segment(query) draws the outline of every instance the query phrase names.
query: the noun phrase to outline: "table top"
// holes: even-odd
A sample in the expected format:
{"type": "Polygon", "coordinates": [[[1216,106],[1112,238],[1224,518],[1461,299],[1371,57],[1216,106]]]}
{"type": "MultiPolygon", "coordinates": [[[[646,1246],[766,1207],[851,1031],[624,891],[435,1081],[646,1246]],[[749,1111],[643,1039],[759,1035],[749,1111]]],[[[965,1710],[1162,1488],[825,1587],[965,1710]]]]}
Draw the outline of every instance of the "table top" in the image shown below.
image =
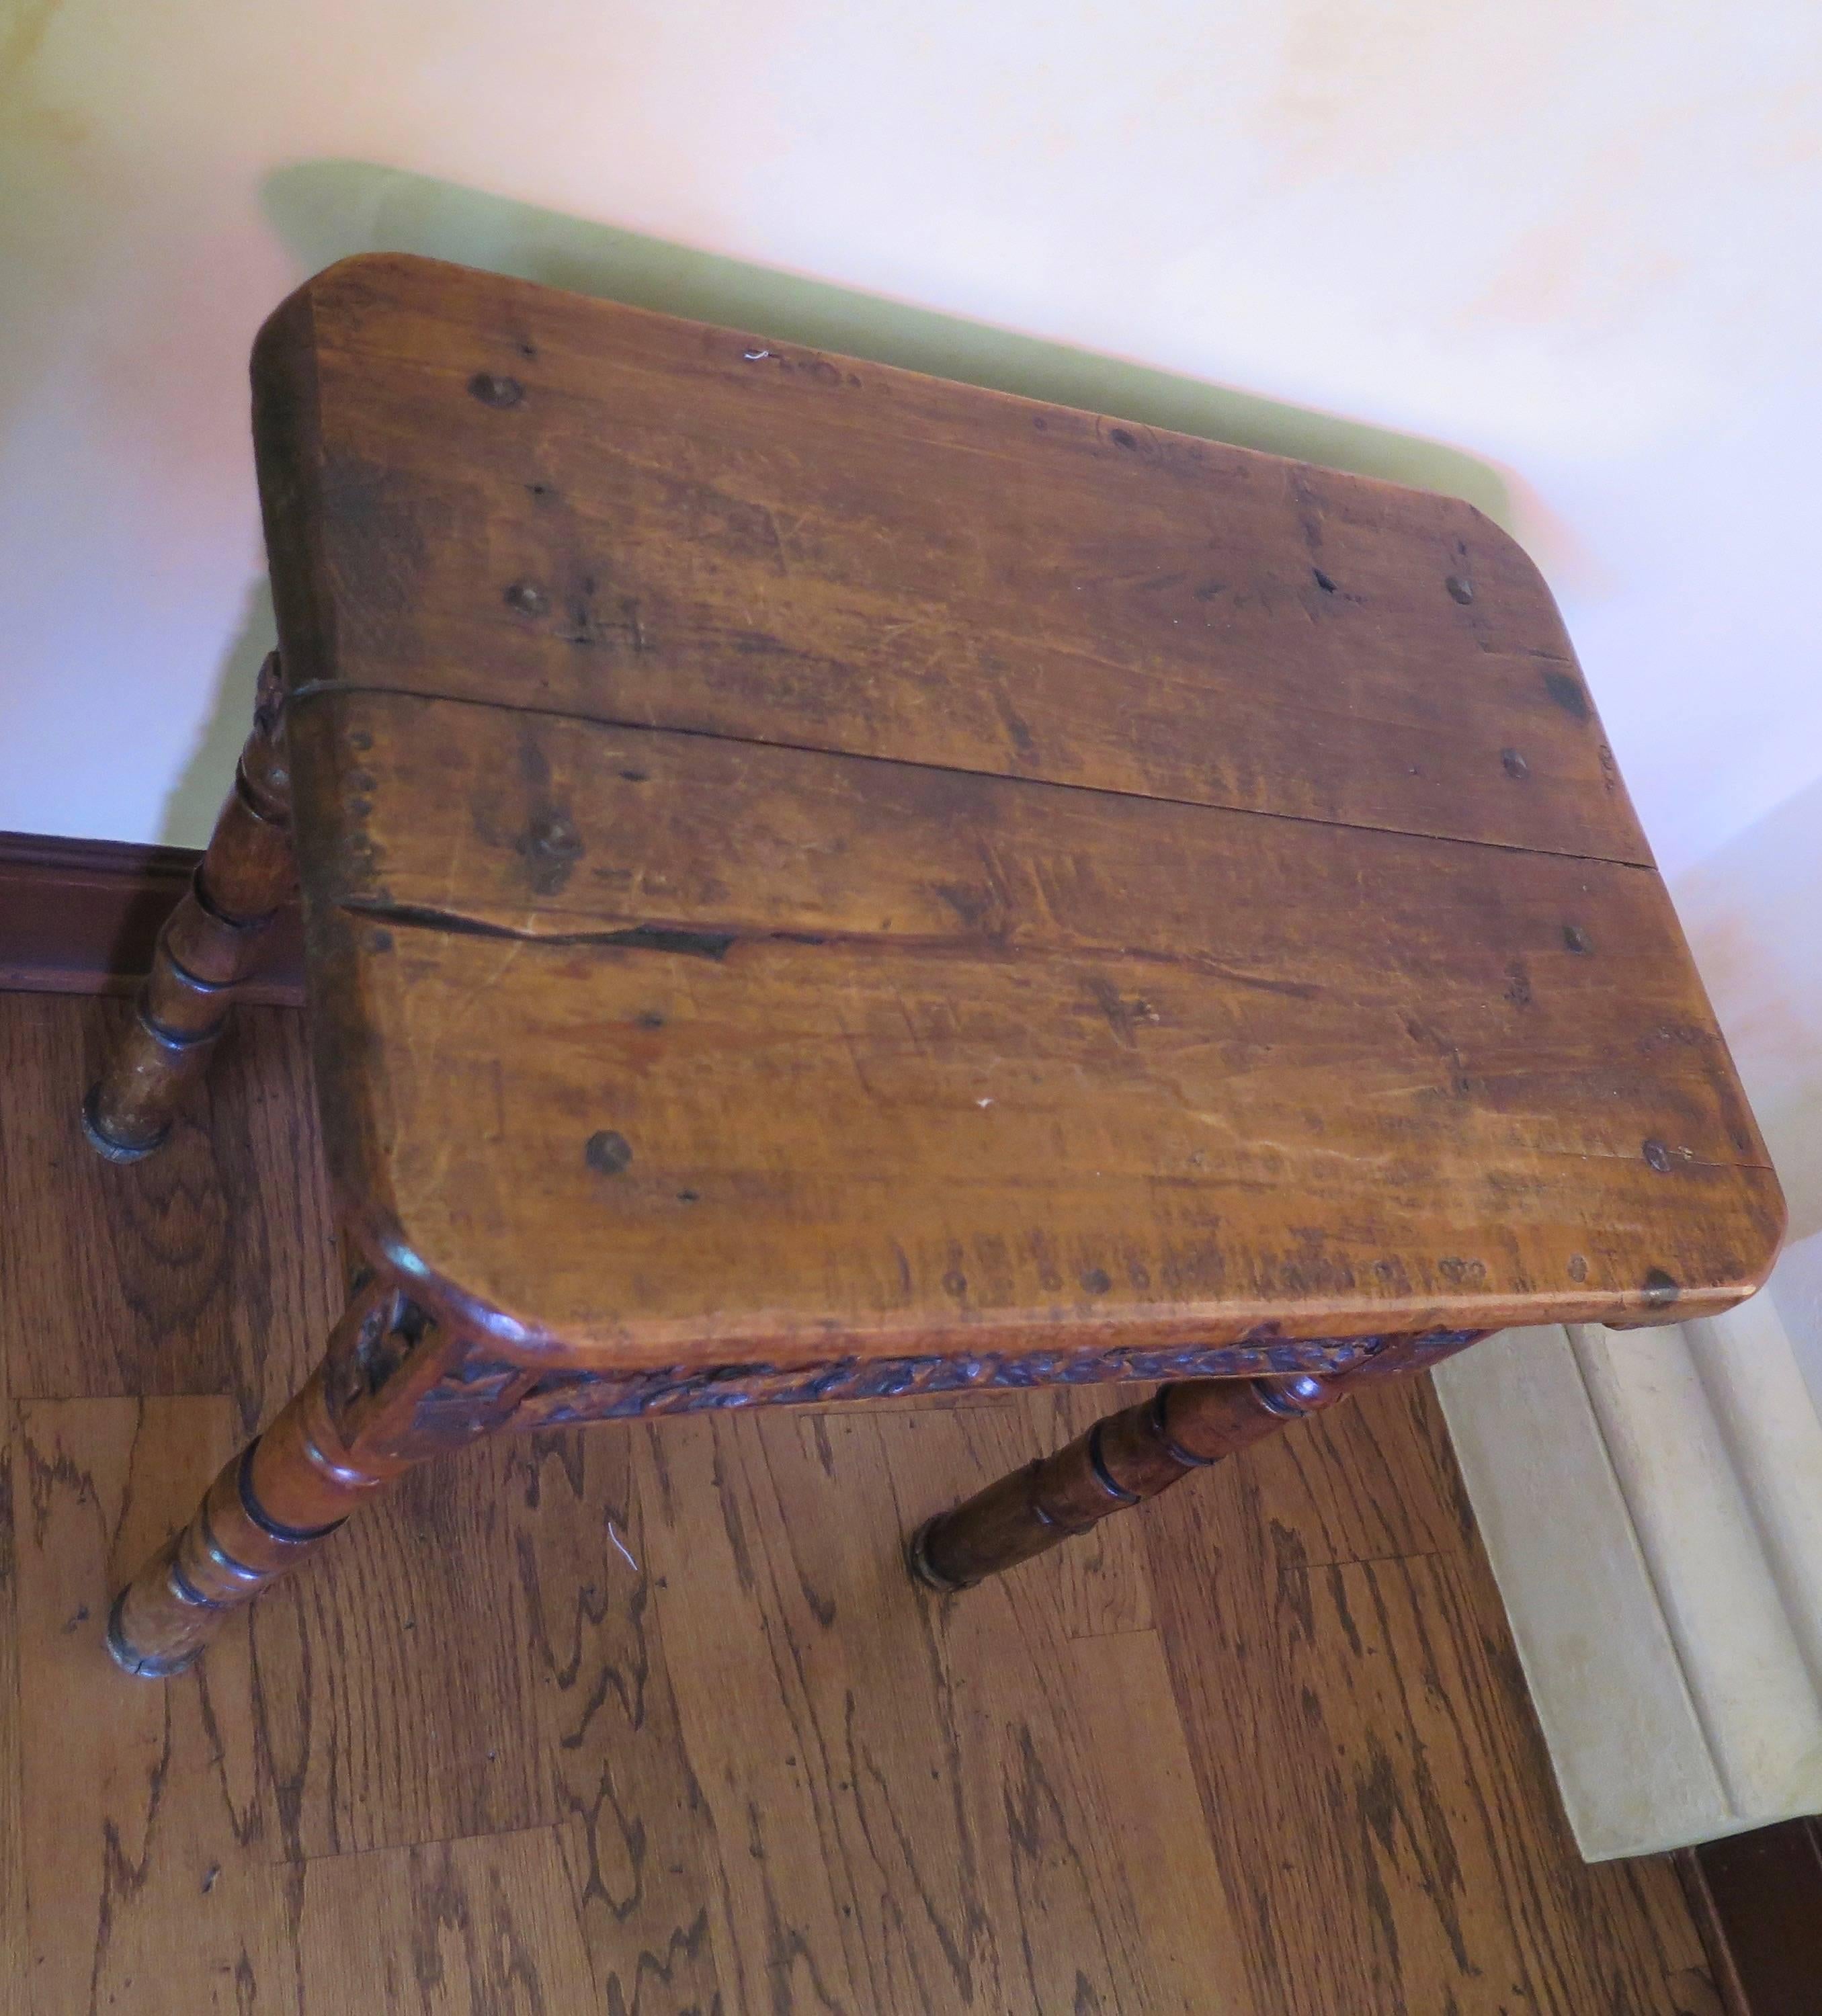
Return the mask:
{"type": "Polygon", "coordinates": [[[285,671],[320,1103],[343,1208],[427,1288],[553,1355],[610,1367],[1197,1344],[1713,1313],[1761,1282],[1782,1233],[1778,1186],[1547,589],[1514,541],[1464,502],[399,255],[332,267],[277,311],[254,351],[255,434],[285,671]]]}

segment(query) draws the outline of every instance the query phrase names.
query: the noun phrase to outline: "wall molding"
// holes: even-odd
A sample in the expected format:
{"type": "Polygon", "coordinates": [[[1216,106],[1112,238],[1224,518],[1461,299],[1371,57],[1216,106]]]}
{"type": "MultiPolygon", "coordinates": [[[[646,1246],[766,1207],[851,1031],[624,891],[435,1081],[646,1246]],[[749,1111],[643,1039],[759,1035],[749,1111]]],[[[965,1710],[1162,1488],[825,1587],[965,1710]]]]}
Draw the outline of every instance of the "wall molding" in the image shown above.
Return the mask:
{"type": "MultiPolygon", "coordinates": [[[[186,885],[199,856],[193,849],[0,832],[0,991],[97,994],[131,993],[148,970],[157,933],[186,885]]],[[[278,1005],[301,1006],[304,996],[301,927],[293,905],[281,913],[262,942],[258,964],[238,998],[278,1005]]]]}
{"type": "Polygon", "coordinates": [[[1572,1830],[1590,1861],[1691,1846],[1822,1811],[1822,1422],[1772,1298],[1763,1295],[1714,1320],[1622,1333],[1593,1327],[1508,1332],[1439,1370],[1435,1381],[1507,1607],[1572,1830]]]}

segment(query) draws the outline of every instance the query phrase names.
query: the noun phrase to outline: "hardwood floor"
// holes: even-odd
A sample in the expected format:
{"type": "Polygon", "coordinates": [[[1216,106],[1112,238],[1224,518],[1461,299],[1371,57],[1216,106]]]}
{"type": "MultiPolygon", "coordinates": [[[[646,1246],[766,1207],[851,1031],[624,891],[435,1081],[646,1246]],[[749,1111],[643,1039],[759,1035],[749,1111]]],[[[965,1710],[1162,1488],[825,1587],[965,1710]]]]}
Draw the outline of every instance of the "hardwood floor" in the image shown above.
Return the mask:
{"type": "Polygon", "coordinates": [[[413,1479],[229,1633],[196,1672],[160,1686],[120,1676],[99,1641],[110,1578],[183,1517],[224,1453],[302,1377],[335,1308],[337,1265],[295,1015],[243,1011],[203,1107],[156,1160],[111,1168],[81,1142],[76,1100],[116,1003],[0,996],[0,1366],[7,1388],[11,1515],[0,1535],[0,2005],[3,2016],[245,2012],[664,2012],[1268,2016],[1717,2016],[1694,1928],[1666,1859],[1586,1869],[1576,1859],[1428,1385],[1373,1391],[993,1584],[938,1602],[913,1589],[898,1550],[914,1521],[1087,1424],[1107,1395],[1013,1395],[592,1427],[499,1442],[413,1479]]]}

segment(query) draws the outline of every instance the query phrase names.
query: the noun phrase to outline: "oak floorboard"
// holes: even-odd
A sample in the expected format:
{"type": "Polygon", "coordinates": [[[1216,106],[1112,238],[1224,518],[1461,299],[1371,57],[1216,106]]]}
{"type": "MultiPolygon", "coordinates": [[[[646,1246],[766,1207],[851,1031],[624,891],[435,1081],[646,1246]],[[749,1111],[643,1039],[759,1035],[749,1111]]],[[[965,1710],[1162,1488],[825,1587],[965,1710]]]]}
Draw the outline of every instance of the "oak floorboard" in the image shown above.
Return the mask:
{"type": "Polygon", "coordinates": [[[129,1003],[58,996],[0,996],[0,1070],[5,1087],[0,1156],[0,1332],[15,1396],[64,1398],[223,1393],[235,1399],[243,1434],[275,1413],[315,1366],[340,1305],[339,1279],[301,1016],[275,1008],[239,1009],[217,1055],[215,1073],[157,1155],[128,1167],[107,1164],[88,1147],[78,1123],[81,1099],[129,1003]]]}
{"type": "Polygon", "coordinates": [[[566,1867],[568,1828],[542,1827],[527,1831],[333,1856],[311,1862],[304,1871],[298,1945],[304,1989],[299,2016],[347,2016],[347,2012],[386,2011],[387,2016],[564,2016],[613,2006],[598,1996],[575,1914],[566,1867]]]}
{"type": "Polygon", "coordinates": [[[1351,2016],[1362,2008],[1435,2009],[1454,2016],[1673,2016],[1679,2006],[1670,1976],[1687,1947],[1669,1952],[1601,1874],[1580,1864],[1561,1816],[1502,1614],[1473,1563],[1443,1553],[1309,1567],[1269,1549],[1256,1530],[1212,1525],[1220,1501],[1183,1491],[1163,1501],[1148,1534],[1164,1639],[1257,2006],[1313,2016],[1351,2016]]]}
{"type": "Polygon", "coordinates": [[[245,1626],[231,1625],[204,1665],[156,1687],[129,1679],[113,1666],[102,1642],[110,1586],[182,1521],[232,1442],[232,1411],[226,1400],[150,1399],[17,1402],[13,1450],[19,1488],[19,1649],[31,2008],[39,2016],[129,2010],[141,2016],[289,2007],[297,1984],[286,1928],[286,1877],[268,1860],[268,1815],[258,1766],[245,1626]]]}
{"type": "Polygon", "coordinates": [[[426,1466],[350,1520],[308,1569],[271,1591],[252,1611],[256,1710],[274,1791],[279,1855],[293,1860],[549,1825],[562,1817],[538,1728],[537,1669],[511,1542],[512,1443],[504,1439],[426,1466]]]}
{"type": "Polygon", "coordinates": [[[535,1670],[538,1737],[564,1827],[565,1855],[587,1948],[609,2016],[702,2016],[726,2004],[709,1920],[715,1859],[711,1818],[683,1744],[664,1642],[657,1626],[642,1502],[632,1476],[632,1444],[643,1431],[628,1424],[534,1434],[515,1445],[507,1479],[510,1537],[535,1670]]]}
{"type": "Polygon", "coordinates": [[[1309,1567],[1434,1553],[1457,1554],[1474,1544],[1472,1517],[1429,1377],[1424,1374],[1369,1387],[1302,1424],[1302,1431],[1269,1438],[1226,1469],[1216,1490],[1233,1491],[1244,1503],[1247,1525],[1270,1534],[1274,1550],[1309,1567]]]}
{"type": "Polygon", "coordinates": [[[644,1431],[635,1455],[659,1621],[671,1653],[683,1741],[713,1815],[717,1853],[716,1942],[733,1957],[729,1991],[736,2008],[952,2011],[1003,2007],[998,1944],[983,1912],[978,1852],[965,1826],[950,1705],[928,1612],[904,1577],[880,1427],[852,1409],[843,1413],[689,1420],[644,1431]]]}
{"type": "MultiPolygon", "coordinates": [[[[1184,2011],[1238,2016],[1252,2009],[1204,1829],[1168,1671],[1149,1629],[1072,1634],[1079,1586],[1039,1563],[954,1597],[928,1598],[952,1711],[958,1785],[983,1888],[981,1904],[1000,1959],[1000,1999],[980,2006],[1021,2012],[1184,2011]]],[[[935,1479],[955,1492],[973,1488],[1003,1467],[999,1451],[979,1438],[980,1418],[952,1415],[912,1425],[885,1452],[906,1525],[915,1520],[935,1479]]]]}

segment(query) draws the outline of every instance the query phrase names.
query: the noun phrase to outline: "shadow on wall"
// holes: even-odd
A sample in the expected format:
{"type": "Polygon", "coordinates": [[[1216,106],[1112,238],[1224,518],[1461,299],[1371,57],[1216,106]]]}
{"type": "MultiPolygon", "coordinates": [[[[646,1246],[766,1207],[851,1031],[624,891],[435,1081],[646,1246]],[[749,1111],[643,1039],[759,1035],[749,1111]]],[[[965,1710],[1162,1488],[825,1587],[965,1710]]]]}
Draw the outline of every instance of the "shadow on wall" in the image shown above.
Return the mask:
{"type": "Polygon", "coordinates": [[[166,797],[160,836],[167,844],[203,844],[234,773],[235,765],[251,724],[257,671],[266,654],[275,646],[276,630],[269,581],[262,574],[249,585],[239,626],[218,676],[216,694],[204,732],[166,797]]]}
{"type": "Polygon", "coordinates": [[[308,163],[273,173],[264,185],[264,207],[281,239],[310,272],[355,253],[388,250],[433,257],[626,304],[1057,403],[1461,497],[1504,525],[1511,501],[1503,478],[1482,461],[1444,445],[650,238],[405,172],[354,162],[308,163]]]}
{"type": "MultiPolygon", "coordinates": [[[[1463,498],[1510,530],[1513,501],[1502,475],[1484,462],[1440,444],[689,248],[402,171],[356,162],[315,162],[277,171],[267,178],[261,196],[268,218],[304,276],[353,254],[385,250],[432,257],[625,304],[1084,409],[1463,498]]],[[[274,640],[269,593],[261,583],[222,671],[208,729],[166,805],[164,833],[175,841],[206,833],[249,722],[257,665],[274,640]]]]}
{"type": "Polygon", "coordinates": [[[1822,780],[1816,780],[1676,880],[1672,895],[1787,1194],[1791,1245],[1822,1235],[1822,780]]]}

